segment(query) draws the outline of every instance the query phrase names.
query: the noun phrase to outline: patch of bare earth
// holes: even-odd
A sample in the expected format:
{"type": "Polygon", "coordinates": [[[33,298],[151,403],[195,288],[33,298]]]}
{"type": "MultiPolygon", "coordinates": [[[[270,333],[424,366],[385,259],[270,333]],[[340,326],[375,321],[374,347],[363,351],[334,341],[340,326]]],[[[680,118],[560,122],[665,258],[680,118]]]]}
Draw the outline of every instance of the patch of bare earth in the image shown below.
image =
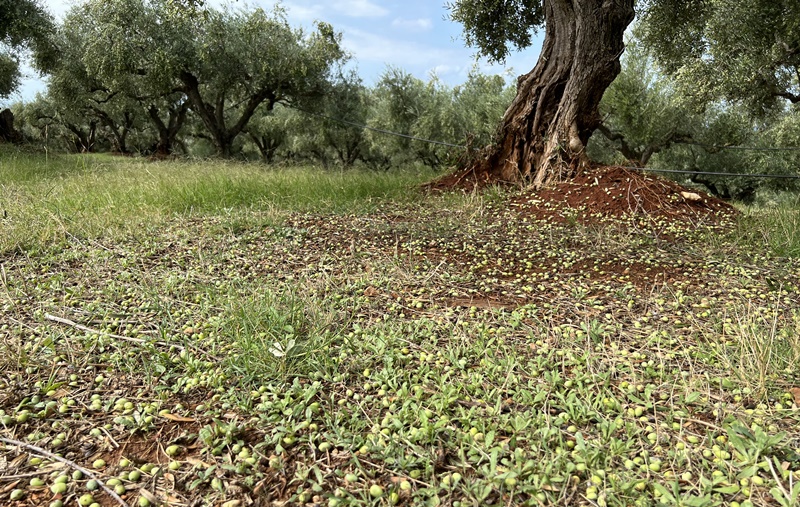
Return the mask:
{"type": "Polygon", "coordinates": [[[684,187],[670,180],[623,167],[594,167],[578,174],[574,179],[534,192],[524,192],[511,203],[519,212],[541,218],[565,219],[565,213],[572,210],[581,212],[576,218],[583,223],[594,221],[604,217],[622,217],[628,215],[643,215],[692,223],[699,221],[717,223],[734,216],[739,212],[728,203],[700,191],[684,187]]]}

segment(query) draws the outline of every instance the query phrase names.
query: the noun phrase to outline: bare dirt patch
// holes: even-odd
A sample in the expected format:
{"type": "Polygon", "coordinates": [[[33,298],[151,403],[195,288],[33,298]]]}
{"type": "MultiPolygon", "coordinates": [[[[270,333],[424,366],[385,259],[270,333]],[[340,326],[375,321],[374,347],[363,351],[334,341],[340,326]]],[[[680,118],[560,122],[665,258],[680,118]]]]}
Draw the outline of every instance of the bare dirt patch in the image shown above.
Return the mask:
{"type": "Polygon", "coordinates": [[[540,191],[522,194],[511,204],[519,206],[519,211],[542,217],[558,216],[565,209],[582,210],[581,221],[591,221],[593,217],[621,217],[625,215],[646,215],[684,221],[694,221],[707,219],[715,223],[738,213],[730,204],[700,191],[687,188],[667,179],[620,167],[598,167],[581,172],[574,179],[540,191]]]}
{"type": "MultiPolygon", "coordinates": [[[[582,223],[592,223],[608,217],[618,217],[640,215],[694,223],[698,221],[710,222],[717,224],[738,214],[737,210],[728,203],[696,189],[690,189],[665,178],[618,166],[594,166],[580,171],[573,179],[537,191],[524,190],[508,204],[520,214],[563,223],[573,217],[582,223]]],[[[486,175],[458,174],[446,176],[429,185],[428,190],[439,191],[456,189],[471,191],[494,184],[508,184],[491,180],[486,175]]]]}

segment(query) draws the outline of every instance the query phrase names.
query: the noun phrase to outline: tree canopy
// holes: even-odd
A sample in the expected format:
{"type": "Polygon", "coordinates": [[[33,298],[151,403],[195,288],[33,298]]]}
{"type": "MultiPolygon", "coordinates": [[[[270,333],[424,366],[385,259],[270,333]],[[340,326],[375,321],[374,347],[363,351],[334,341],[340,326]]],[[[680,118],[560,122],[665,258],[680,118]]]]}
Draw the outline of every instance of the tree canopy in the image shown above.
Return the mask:
{"type": "Polygon", "coordinates": [[[503,62],[512,49],[524,49],[531,45],[532,37],[545,22],[545,11],[542,2],[521,0],[459,0],[445,4],[450,11],[450,18],[462,24],[464,28],[465,43],[478,49],[480,53],[494,61],[503,62]]]}
{"type": "MultiPolygon", "coordinates": [[[[700,104],[720,99],[745,102],[754,110],[770,108],[783,99],[800,104],[800,3],[795,0],[641,0],[636,7],[640,18],[637,27],[643,43],[654,54],[661,69],[678,78],[677,83],[683,86],[682,92],[700,104]]],[[[452,19],[463,25],[465,42],[492,60],[503,61],[512,49],[522,49],[530,46],[533,37],[545,24],[546,2],[517,0],[459,0],[447,4],[452,19]]]]}
{"type": "Polygon", "coordinates": [[[53,89],[67,95],[89,94],[93,111],[97,112],[96,94],[123,95],[138,102],[159,133],[159,151],[169,152],[188,108],[197,116],[220,154],[229,157],[235,139],[242,133],[259,106],[270,110],[277,103],[288,103],[322,95],[333,68],[345,59],[339,36],[330,25],[321,22],[312,34],[290,27],[282,10],[266,11],[205,8],[200,15],[176,8],[170,0],[89,0],[77,6],[67,15],[60,36],[67,57],[53,74],[53,89]]]}
{"type": "Polygon", "coordinates": [[[53,57],[48,37],[54,26],[50,14],[35,0],[0,0],[0,98],[8,96],[17,89],[20,83],[20,52],[24,50],[31,50],[38,66],[43,69],[47,68],[53,57]]]}
{"type": "Polygon", "coordinates": [[[644,44],[652,50],[662,69],[675,76],[684,93],[699,103],[707,103],[719,98],[745,104],[753,111],[765,111],[788,100],[792,104],[800,104],[800,3],[795,0],[647,0],[642,2],[640,28],[644,44]]]}

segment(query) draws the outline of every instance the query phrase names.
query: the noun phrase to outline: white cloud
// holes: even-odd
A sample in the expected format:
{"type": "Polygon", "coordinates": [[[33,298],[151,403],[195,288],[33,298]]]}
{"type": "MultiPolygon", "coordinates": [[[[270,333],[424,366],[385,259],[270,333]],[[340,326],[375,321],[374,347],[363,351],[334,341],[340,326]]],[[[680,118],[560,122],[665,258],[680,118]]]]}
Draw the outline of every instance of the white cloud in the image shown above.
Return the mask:
{"type": "Polygon", "coordinates": [[[456,65],[443,64],[439,64],[430,69],[427,73],[431,76],[436,76],[442,79],[447,76],[461,75],[464,67],[456,65]]]}
{"type": "Polygon", "coordinates": [[[389,12],[389,10],[374,3],[370,0],[337,0],[332,3],[333,8],[343,14],[352,17],[381,17],[386,16],[389,12]]]}
{"type": "Polygon", "coordinates": [[[398,67],[422,79],[428,79],[434,74],[444,82],[453,85],[464,81],[470,69],[477,64],[482,72],[489,74],[504,74],[511,82],[516,75],[509,67],[516,66],[526,71],[534,67],[536,56],[529,53],[523,54],[514,54],[505,65],[497,64],[493,65],[482,59],[476,62],[471,50],[457,45],[441,46],[419,42],[415,40],[406,40],[391,38],[349,26],[343,26],[343,45],[355,58],[360,67],[362,76],[368,84],[377,80],[387,65],[398,67]]]}
{"type": "Polygon", "coordinates": [[[403,67],[407,67],[423,65],[429,68],[438,64],[443,61],[449,61],[458,56],[455,51],[448,49],[443,49],[404,40],[390,39],[374,33],[351,27],[345,27],[343,31],[344,35],[343,45],[356,56],[359,61],[368,62],[384,63],[403,67]]]}
{"type": "Polygon", "coordinates": [[[416,32],[428,31],[432,29],[433,23],[431,19],[425,18],[415,19],[411,20],[407,19],[398,18],[392,21],[392,26],[394,27],[416,32]]]}
{"type": "Polygon", "coordinates": [[[306,23],[313,21],[318,20],[323,18],[324,7],[319,4],[315,4],[307,6],[299,5],[293,2],[285,2],[284,5],[287,9],[287,12],[290,20],[306,23]]]}

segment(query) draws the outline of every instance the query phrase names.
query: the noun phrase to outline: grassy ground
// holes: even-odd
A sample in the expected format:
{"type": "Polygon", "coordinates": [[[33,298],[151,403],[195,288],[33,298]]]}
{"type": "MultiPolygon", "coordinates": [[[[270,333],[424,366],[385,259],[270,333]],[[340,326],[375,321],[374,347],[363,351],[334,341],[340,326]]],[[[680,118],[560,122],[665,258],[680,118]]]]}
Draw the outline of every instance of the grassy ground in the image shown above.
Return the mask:
{"type": "Polygon", "coordinates": [[[800,268],[796,210],[750,210],[736,223],[721,226],[614,220],[584,226],[578,220],[536,221],[515,212],[504,194],[425,196],[416,187],[431,174],[324,173],[307,169],[265,170],[257,166],[208,163],[155,163],[107,157],[45,157],[5,152],[0,160],[0,489],[4,505],[90,504],[259,505],[795,505],[800,494],[800,372],[800,268]]]}

